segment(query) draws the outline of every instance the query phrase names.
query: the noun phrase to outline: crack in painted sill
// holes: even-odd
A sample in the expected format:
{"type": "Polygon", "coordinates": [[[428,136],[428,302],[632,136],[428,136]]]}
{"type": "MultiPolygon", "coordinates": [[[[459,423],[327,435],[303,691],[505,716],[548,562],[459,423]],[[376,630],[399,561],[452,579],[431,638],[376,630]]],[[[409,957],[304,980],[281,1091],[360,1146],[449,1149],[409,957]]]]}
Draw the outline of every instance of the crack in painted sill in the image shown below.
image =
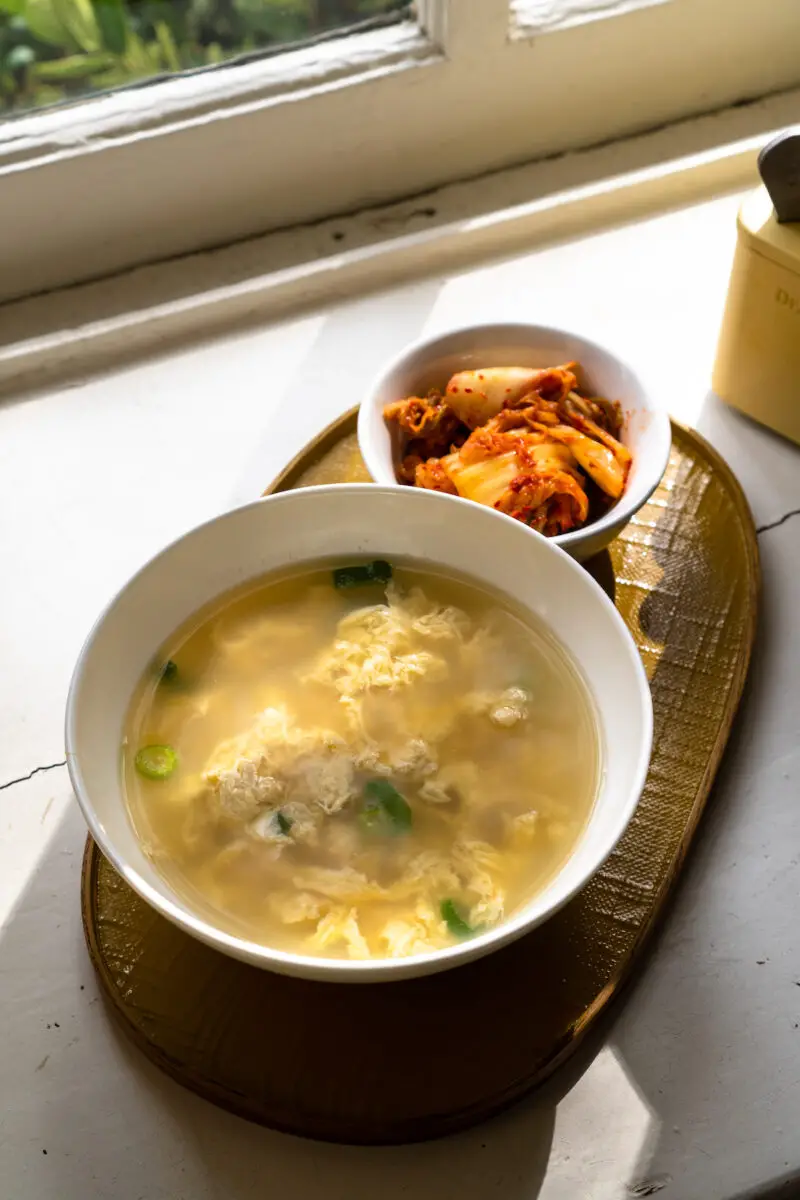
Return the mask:
{"type": "Polygon", "coordinates": [[[52,764],[40,766],[35,768],[26,775],[11,780],[1,785],[0,786],[0,791],[5,790],[15,785],[29,780],[39,773],[47,772],[67,765],[66,759],[52,764]]]}
{"type": "Polygon", "coordinates": [[[756,528],[756,534],[759,535],[763,533],[774,529],[781,526],[795,516],[800,515],[800,507],[789,511],[774,521],[756,528]]]}

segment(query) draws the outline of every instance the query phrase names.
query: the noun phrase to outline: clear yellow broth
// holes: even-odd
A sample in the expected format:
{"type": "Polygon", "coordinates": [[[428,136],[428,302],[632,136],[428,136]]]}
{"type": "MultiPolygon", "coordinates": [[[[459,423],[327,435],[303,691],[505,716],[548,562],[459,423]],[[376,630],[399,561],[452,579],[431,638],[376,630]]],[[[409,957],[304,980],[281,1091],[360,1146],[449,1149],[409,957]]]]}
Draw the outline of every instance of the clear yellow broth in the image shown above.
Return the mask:
{"type": "Polygon", "coordinates": [[[218,928],[293,953],[360,959],[409,956],[448,946],[501,922],[547,884],[568,858],[587,823],[598,788],[601,749],[589,690],[564,652],[544,628],[522,619],[505,601],[467,581],[419,570],[413,565],[394,565],[392,581],[337,589],[330,565],[288,577],[266,579],[219,599],[174,635],[136,693],[128,716],[123,749],[124,783],[132,823],[153,860],[172,886],[218,928]],[[173,752],[154,761],[166,778],[146,778],[137,767],[155,745],[173,752]]]}

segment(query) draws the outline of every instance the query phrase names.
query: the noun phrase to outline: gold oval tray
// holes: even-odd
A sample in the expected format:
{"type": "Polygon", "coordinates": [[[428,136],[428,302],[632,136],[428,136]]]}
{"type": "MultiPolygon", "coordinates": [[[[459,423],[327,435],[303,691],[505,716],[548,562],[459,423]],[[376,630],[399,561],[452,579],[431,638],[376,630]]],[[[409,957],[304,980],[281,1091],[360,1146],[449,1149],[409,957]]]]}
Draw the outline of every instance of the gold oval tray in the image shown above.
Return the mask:
{"type": "MultiPolygon", "coordinates": [[[[226,1108],[271,1127],[319,1138],[360,1143],[402,1142],[445,1134],[491,1115],[537,1085],[568,1057],[630,974],[678,876],[722,755],[744,684],[755,629],[759,571],[754,525],[742,491],[726,464],[698,435],[674,425],[672,454],[664,480],[652,499],[607,551],[589,566],[611,593],[642,654],[651,685],[655,715],[654,749],[646,788],[633,822],[615,853],[582,893],[553,919],[514,945],[468,966],[429,978],[387,985],[330,985],[287,979],[228,959],[180,932],[137,897],[88,841],[84,863],[82,905],[89,951],[114,1015],[147,1057],[184,1085],[226,1108]]],[[[367,478],[355,441],[355,415],[351,412],[320,435],[268,490],[367,478]]]]}

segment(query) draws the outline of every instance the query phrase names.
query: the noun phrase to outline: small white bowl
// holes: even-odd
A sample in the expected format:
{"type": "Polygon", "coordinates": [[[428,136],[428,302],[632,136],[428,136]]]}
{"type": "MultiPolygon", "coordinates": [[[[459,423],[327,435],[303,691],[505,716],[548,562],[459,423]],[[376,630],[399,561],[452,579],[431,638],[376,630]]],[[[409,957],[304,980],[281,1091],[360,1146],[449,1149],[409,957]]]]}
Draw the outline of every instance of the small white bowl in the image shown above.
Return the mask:
{"type": "Polygon", "coordinates": [[[280,494],[245,506],[198,526],[157,555],[124,587],[95,624],[80,655],[71,684],[66,713],[66,750],[71,780],[93,838],[124,879],[148,903],[182,929],[224,953],[277,972],[333,981],[393,980],[438,971],[486,954],[536,927],[574,895],[606,859],[629,823],[644,784],[651,749],[652,713],[650,693],[638,652],[617,610],[594,580],[561,550],[509,517],[460,499],[428,491],[361,484],[311,488],[280,494]],[[594,810],[575,850],[554,879],[522,909],[490,931],[447,949],[404,959],[345,961],[287,953],[233,935],[171,887],[146,855],[129,818],[123,790],[121,748],[125,718],[133,692],[158,649],[191,614],[227,590],[264,574],[327,560],[345,563],[359,556],[415,560],[436,569],[466,575],[501,592],[550,629],[580,669],[594,699],[603,754],[602,776],[594,810]]]}
{"type": "Polygon", "coordinates": [[[442,389],[451,375],[460,370],[499,366],[549,367],[576,360],[581,366],[581,383],[595,394],[621,403],[624,419],[622,441],[631,451],[633,459],[625,493],[605,515],[583,528],[548,539],[582,562],[606,547],[651,495],[666,469],[671,443],[669,415],[656,407],[633,370],[610,351],[582,336],[555,327],[518,323],[507,323],[458,328],[434,338],[421,340],[406,348],[374,381],[359,409],[358,444],[368,471],[377,483],[397,486],[395,447],[382,413],[386,404],[410,395],[425,396],[432,387],[442,389]]]}

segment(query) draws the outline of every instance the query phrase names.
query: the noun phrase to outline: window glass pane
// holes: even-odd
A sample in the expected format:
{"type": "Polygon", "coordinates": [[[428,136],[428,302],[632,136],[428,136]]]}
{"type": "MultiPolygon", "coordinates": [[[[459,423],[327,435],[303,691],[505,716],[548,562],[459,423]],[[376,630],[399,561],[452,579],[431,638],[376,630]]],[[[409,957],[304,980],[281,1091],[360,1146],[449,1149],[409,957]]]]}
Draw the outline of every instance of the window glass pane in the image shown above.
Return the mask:
{"type": "Polygon", "coordinates": [[[0,0],[0,116],[4,116],[186,71],[195,70],[243,57],[258,57],[341,32],[399,21],[410,16],[409,0],[0,0]]]}

